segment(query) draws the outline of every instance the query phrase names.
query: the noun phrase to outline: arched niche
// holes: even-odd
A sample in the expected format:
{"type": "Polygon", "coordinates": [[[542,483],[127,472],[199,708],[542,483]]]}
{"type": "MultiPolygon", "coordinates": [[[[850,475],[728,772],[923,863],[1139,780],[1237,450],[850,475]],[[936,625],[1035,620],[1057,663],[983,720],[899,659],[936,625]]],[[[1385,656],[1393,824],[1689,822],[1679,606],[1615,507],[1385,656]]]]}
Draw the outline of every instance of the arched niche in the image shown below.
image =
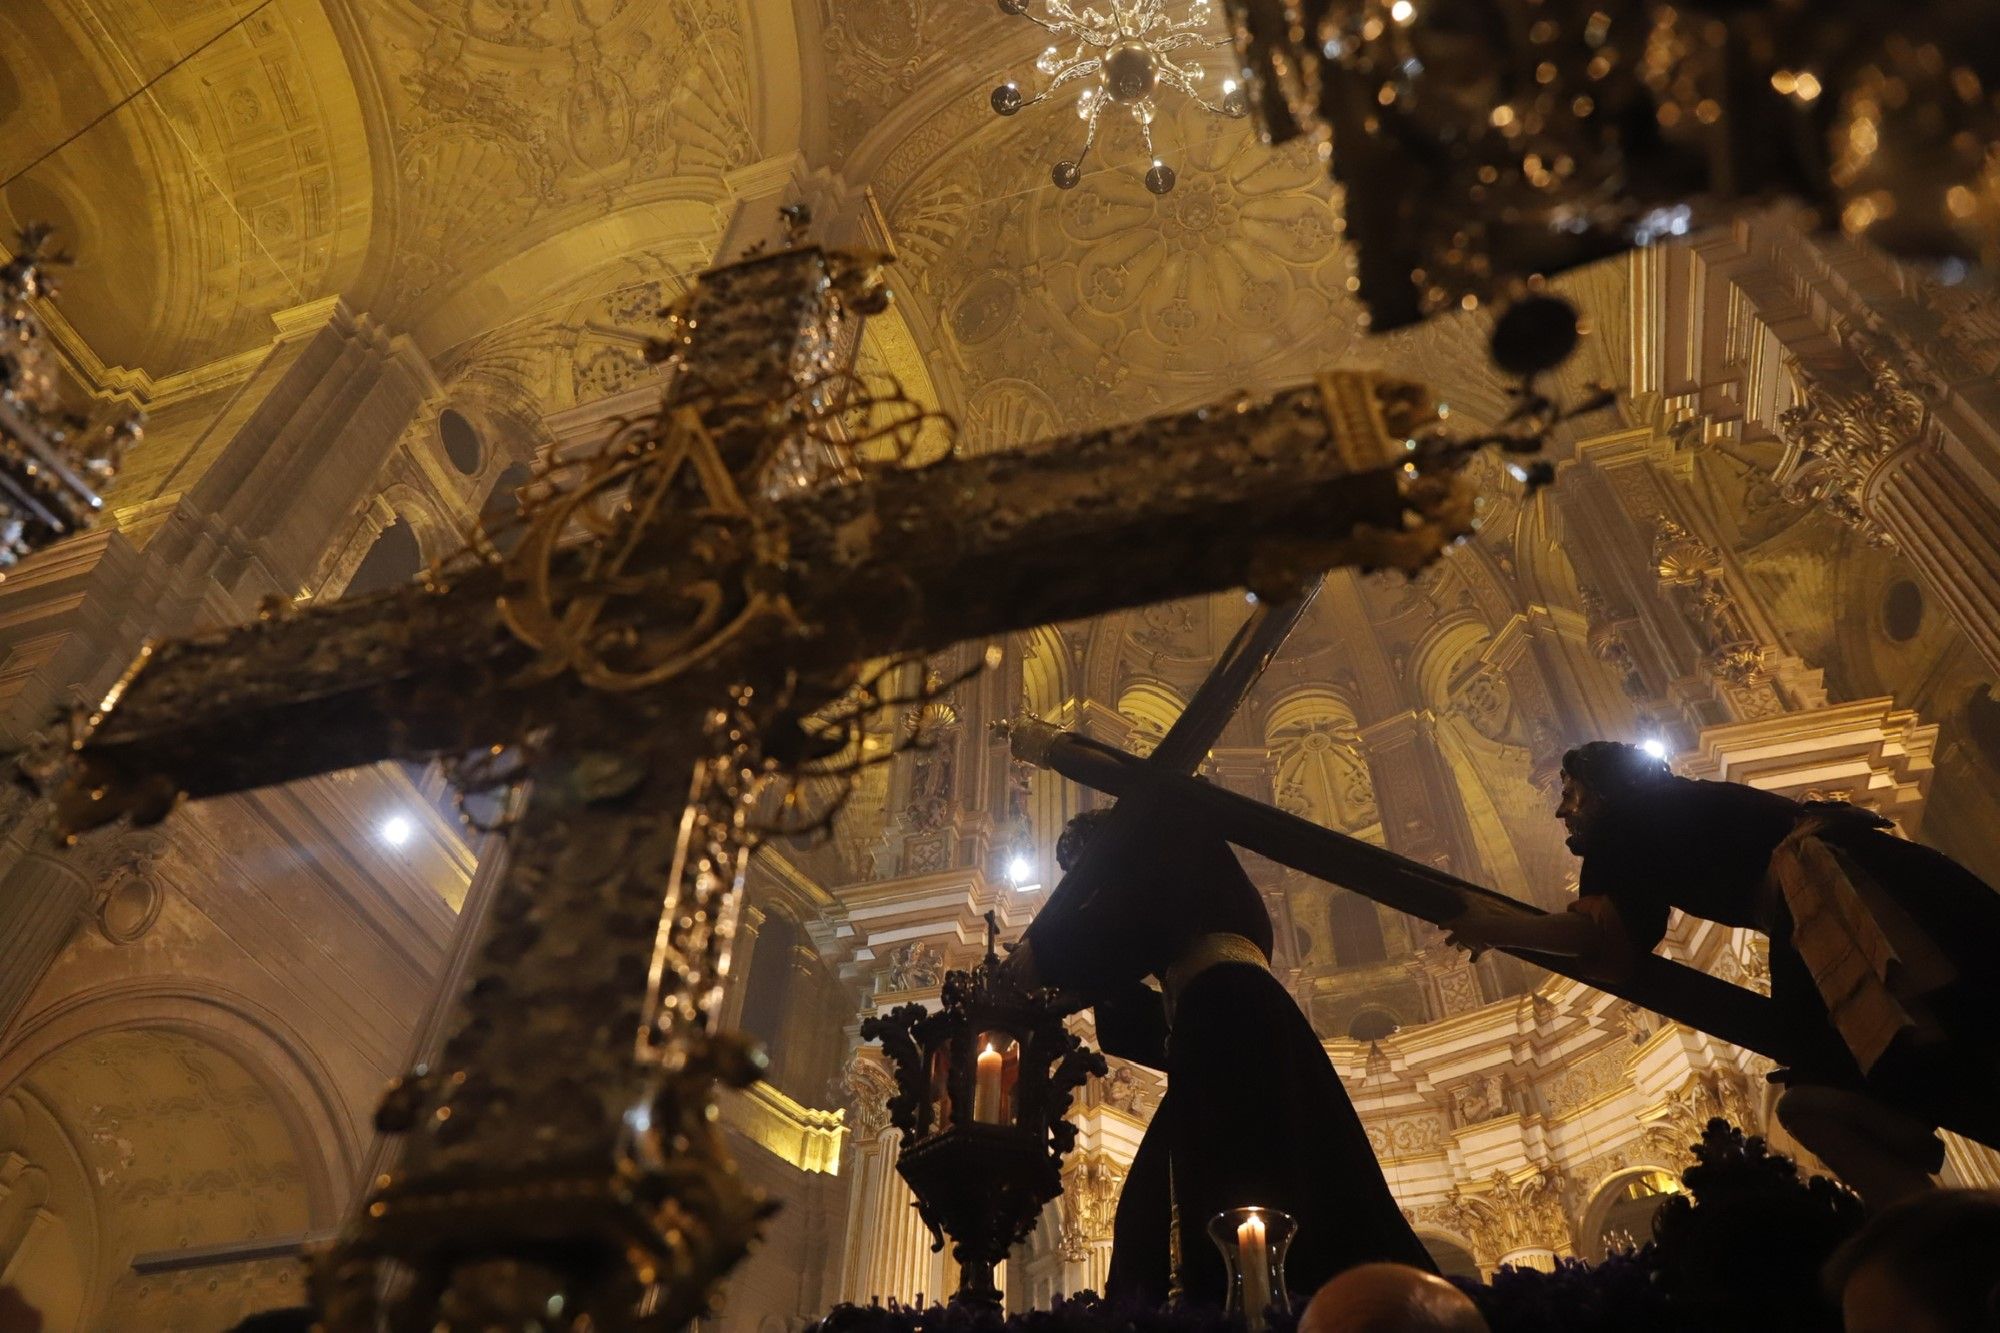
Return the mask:
{"type": "Polygon", "coordinates": [[[286,1121],[293,1142],[299,1145],[313,1228],[322,1229],[335,1225],[347,1200],[365,1143],[361,1126],[374,1107],[374,1089],[363,1089],[359,1100],[350,1105],[343,1084],[300,1031],[275,1012],[239,994],[207,983],[154,980],[109,984],[28,1015],[14,1025],[0,1057],[0,1099],[25,1083],[31,1071],[60,1052],[106,1034],[148,1030],[182,1035],[211,1046],[257,1077],[286,1121]]]}
{"type": "Polygon", "coordinates": [[[0,1099],[0,1160],[11,1163],[5,1197],[0,1199],[0,1287],[10,1287],[42,1317],[44,1329],[85,1328],[91,1288],[98,1270],[99,1225],[89,1167],[57,1115],[33,1093],[18,1088],[0,1099]]]}
{"type": "Polygon", "coordinates": [[[1453,707],[1475,668],[1479,656],[1491,638],[1491,632],[1484,622],[1471,615],[1459,615],[1447,619],[1435,626],[1420,640],[1411,656],[1410,675],[1422,706],[1443,712],[1453,707]]]}
{"type": "Polygon", "coordinates": [[[415,531],[407,519],[399,517],[379,534],[357,567],[345,590],[345,596],[358,596],[407,584],[422,571],[424,562],[415,531]]]}
{"type": "Polygon", "coordinates": [[[1476,1282],[1484,1280],[1470,1247],[1461,1240],[1438,1232],[1421,1230],[1416,1234],[1442,1275],[1448,1278],[1462,1278],[1476,1282]]]}
{"type": "Polygon", "coordinates": [[[308,1133],[281,1078],[246,1055],[185,1026],[140,1024],[103,1027],[45,1050],[10,1081],[0,1106],[0,1153],[18,1153],[43,1195],[41,1210],[57,1224],[30,1227],[8,1263],[28,1299],[48,1316],[75,1316],[49,1327],[133,1328],[226,1327],[250,1312],[299,1303],[302,1293],[297,1261],[283,1258],[190,1271],[139,1274],[131,1267],[134,1257],[231,1243],[294,1237],[331,1224],[326,1149],[308,1133]]]}
{"type": "Polygon", "coordinates": [[[1057,721],[1074,698],[1068,647],[1061,632],[1053,626],[1041,626],[1021,634],[1022,687],[1022,706],[1035,716],[1046,720],[1057,721]]]}
{"type": "Polygon", "coordinates": [[[1621,1171],[1601,1182],[1583,1211],[1578,1237],[1581,1256],[1594,1263],[1613,1252],[1640,1247],[1651,1241],[1653,1218],[1666,1200],[1683,1191],[1677,1176],[1665,1166],[1640,1166],[1621,1171]]]}
{"type": "Polygon", "coordinates": [[[1141,679],[1128,683],[1118,696],[1117,712],[1132,723],[1126,742],[1126,747],[1136,753],[1148,754],[1171,727],[1185,707],[1185,701],[1170,687],[1158,681],[1141,679]]]}
{"type": "Polygon", "coordinates": [[[1275,801],[1281,808],[1326,827],[1362,833],[1378,826],[1379,818],[1372,777],[1359,739],[1355,710],[1344,694],[1313,686],[1280,697],[1264,715],[1265,744],[1273,760],[1275,801]]]}

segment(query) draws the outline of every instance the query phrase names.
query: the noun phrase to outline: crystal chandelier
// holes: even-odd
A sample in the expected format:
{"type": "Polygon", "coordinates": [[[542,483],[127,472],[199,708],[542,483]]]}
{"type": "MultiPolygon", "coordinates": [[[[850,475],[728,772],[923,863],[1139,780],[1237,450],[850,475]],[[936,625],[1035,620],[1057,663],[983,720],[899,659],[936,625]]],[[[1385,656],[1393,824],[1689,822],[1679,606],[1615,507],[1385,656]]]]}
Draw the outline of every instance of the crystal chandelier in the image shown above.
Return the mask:
{"type": "Polygon", "coordinates": [[[1203,69],[1188,56],[1229,46],[1229,39],[1205,33],[1214,16],[1210,0],[1192,0],[1178,18],[1168,13],[1168,0],[1110,0],[1109,12],[1088,5],[1079,12],[1064,0],[997,0],[1003,13],[1027,19],[1050,34],[1051,42],[1036,61],[1036,70],[1048,80],[1039,92],[1027,97],[1013,80],[999,85],[991,94],[991,106],[1001,116],[1011,116],[1074,83],[1083,82],[1075,108],[1085,127],[1081,150],[1053,166],[1050,177],[1058,188],[1068,190],[1081,180],[1082,163],[1096,142],[1101,118],[1107,113],[1128,115],[1136,125],[1149,163],[1143,182],[1157,196],[1174,189],[1176,172],[1156,155],[1151,128],[1156,115],[1155,95],[1162,87],[1171,89],[1215,114],[1241,118],[1249,110],[1246,97],[1234,78],[1223,80],[1219,102],[1202,92],[1203,69]]]}
{"type": "Polygon", "coordinates": [[[55,367],[34,301],[54,291],[49,269],[65,258],[47,253],[51,229],[35,225],[22,231],[17,255],[0,269],[0,572],[44,545],[86,529],[103,504],[95,488],[112,478],[124,449],[140,436],[141,418],[134,412],[96,423],[62,408],[57,397],[55,367]]]}

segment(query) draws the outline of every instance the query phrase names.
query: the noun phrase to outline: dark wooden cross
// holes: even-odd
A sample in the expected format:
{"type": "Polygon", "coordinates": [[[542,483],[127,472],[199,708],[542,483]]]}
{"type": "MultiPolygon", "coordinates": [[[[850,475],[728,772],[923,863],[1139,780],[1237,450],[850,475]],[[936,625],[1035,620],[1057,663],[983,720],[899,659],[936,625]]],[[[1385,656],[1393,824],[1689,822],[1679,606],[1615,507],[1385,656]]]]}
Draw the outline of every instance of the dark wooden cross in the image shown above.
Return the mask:
{"type": "MultiPolygon", "coordinates": [[[[1184,733],[1180,749],[1144,759],[1030,717],[996,724],[1017,758],[1119,799],[1079,864],[1055,887],[1041,913],[1087,913],[1098,891],[1119,869],[1122,847],[1145,836],[1153,821],[1198,819],[1235,845],[1441,927],[1471,905],[1481,904],[1526,916],[1542,916],[1541,909],[1192,776],[1194,768],[1293,624],[1302,604],[1248,622],[1168,734],[1184,733]]],[[[1609,978],[1584,970],[1575,959],[1507,948],[1516,957],[1615,995],[1689,1026],[1789,1065],[1797,1054],[1770,998],[1663,956],[1645,954],[1625,977],[1609,978]]],[[[1993,1116],[1970,1110],[1945,1127],[1990,1144],[1998,1137],[1993,1116]]]]}
{"type": "Polygon", "coordinates": [[[875,463],[830,423],[855,419],[858,388],[846,364],[864,314],[887,299],[878,265],[808,246],[709,272],[677,312],[661,411],[621,429],[575,480],[538,506],[512,555],[464,562],[419,586],[269,615],[260,622],[151,647],[41,775],[67,828],[163,818],[177,798],[214,796],[373,761],[520,748],[531,768],[481,942],[437,1066],[417,1071],[384,1102],[381,1124],[408,1132],[403,1156],[317,1271],[315,1296],[330,1327],[465,1328],[549,1326],[681,1328],[754,1238],[766,1205],[736,1179],[712,1122],[712,1084],[755,1078],[750,1053],[713,1028],[755,816],[771,782],[801,779],[827,753],[810,720],[853,696],[861,662],[1238,585],[1283,598],[1335,564],[1418,566],[1471,526],[1461,451],[1431,441],[1436,416],[1415,385],[1339,373],[1290,391],[925,467],[875,463]]]}

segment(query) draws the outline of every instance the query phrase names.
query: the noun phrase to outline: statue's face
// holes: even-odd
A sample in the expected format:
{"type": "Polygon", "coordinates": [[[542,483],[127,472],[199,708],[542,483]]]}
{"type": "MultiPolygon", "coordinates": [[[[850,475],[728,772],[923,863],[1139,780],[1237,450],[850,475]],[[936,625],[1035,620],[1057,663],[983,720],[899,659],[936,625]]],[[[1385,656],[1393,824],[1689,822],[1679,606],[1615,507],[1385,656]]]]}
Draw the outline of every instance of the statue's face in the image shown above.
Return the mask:
{"type": "Polygon", "coordinates": [[[1583,845],[1600,806],[1600,798],[1587,786],[1577,781],[1572,775],[1565,773],[1562,778],[1561,796],[1555,813],[1568,830],[1568,846],[1573,853],[1582,854],[1583,845]]]}

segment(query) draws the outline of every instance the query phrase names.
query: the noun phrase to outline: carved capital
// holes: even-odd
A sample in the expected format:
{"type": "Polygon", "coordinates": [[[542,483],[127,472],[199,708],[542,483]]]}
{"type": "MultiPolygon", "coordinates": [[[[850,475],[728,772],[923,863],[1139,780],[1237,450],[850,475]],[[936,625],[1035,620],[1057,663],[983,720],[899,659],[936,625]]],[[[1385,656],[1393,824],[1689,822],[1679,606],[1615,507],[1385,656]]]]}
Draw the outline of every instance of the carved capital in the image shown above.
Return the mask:
{"type": "Polygon", "coordinates": [[[1127,1174],[1125,1166],[1101,1151],[1077,1155],[1064,1172],[1060,1209],[1062,1221],[1060,1242],[1064,1258],[1074,1264],[1086,1261],[1093,1245],[1111,1242],[1117,1202],[1127,1174]]]}
{"type": "Polygon", "coordinates": [[[841,1074],[839,1085],[848,1113],[848,1125],[857,1143],[871,1142],[879,1138],[890,1126],[888,1101],[896,1092],[896,1080],[880,1060],[864,1049],[857,1049],[841,1074]]]}
{"type": "Polygon", "coordinates": [[[1921,439],[1928,415],[1920,390],[1879,348],[1863,347],[1860,352],[1867,381],[1857,387],[1839,387],[1791,362],[1799,402],[1779,414],[1778,428],[1788,451],[1777,472],[1781,495],[1790,503],[1823,507],[1874,547],[1895,547],[1895,538],[1870,512],[1866,500],[1870,479],[1882,465],[1921,439]]]}

